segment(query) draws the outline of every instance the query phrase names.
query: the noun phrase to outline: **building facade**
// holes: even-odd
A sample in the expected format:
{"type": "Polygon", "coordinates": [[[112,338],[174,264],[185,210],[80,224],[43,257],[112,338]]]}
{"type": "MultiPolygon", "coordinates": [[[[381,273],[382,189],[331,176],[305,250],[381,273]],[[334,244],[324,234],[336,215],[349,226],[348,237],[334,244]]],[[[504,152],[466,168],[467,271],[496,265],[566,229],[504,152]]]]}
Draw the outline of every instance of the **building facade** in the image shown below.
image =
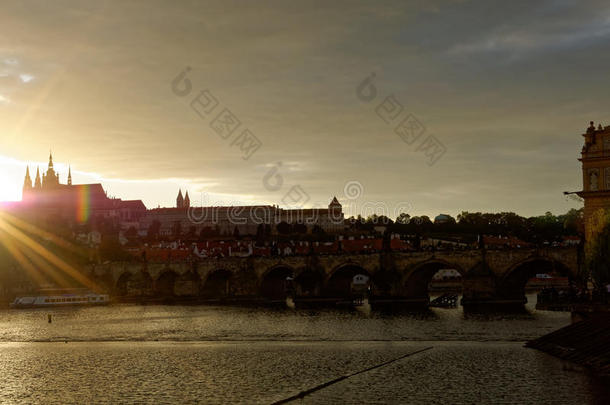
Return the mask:
{"type": "Polygon", "coordinates": [[[590,122],[590,124],[583,136],[585,140],[581,155],[583,183],[583,190],[577,193],[584,201],[585,234],[587,240],[591,240],[595,233],[601,226],[598,222],[603,218],[602,213],[610,211],[610,126],[602,127],[601,123],[596,129],[594,122],[590,122]]]}
{"type": "Polygon", "coordinates": [[[206,228],[212,230],[220,235],[256,235],[259,231],[261,225],[269,225],[272,234],[276,232],[277,225],[283,222],[290,225],[301,224],[305,225],[310,233],[316,225],[329,234],[344,231],[344,216],[341,205],[335,196],[327,208],[293,209],[283,209],[274,205],[230,206],[191,207],[188,192],[183,196],[180,190],[176,200],[176,208],[159,208],[148,210],[140,223],[139,233],[143,236],[156,227],[160,236],[169,236],[179,233],[193,232],[198,234],[206,228]]]}

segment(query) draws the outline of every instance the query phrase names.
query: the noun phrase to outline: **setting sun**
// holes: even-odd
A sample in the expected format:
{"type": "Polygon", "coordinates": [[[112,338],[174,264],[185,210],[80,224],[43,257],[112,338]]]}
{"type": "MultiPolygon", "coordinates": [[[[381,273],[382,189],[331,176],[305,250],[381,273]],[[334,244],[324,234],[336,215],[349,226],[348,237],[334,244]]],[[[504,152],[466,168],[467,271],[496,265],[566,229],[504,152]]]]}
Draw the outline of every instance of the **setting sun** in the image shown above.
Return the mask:
{"type": "Polygon", "coordinates": [[[21,199],[21,192],[22,180],[25,173],[25,168],[18,162],[12,159],[5,158],[0,156],[0,202],[9,201],[17,201],[21,199]]]}

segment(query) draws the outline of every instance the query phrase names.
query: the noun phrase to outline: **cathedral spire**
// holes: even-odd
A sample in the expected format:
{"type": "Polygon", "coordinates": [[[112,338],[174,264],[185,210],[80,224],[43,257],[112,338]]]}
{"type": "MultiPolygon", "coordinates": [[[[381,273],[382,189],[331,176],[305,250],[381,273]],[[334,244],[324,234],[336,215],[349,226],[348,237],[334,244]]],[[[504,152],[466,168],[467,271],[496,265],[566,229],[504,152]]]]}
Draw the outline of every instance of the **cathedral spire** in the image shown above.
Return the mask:
{"type": "Polygon", "coordinates": [[[176,201],[176,207],[179,208],[183,208],[184,204],[184,199],[180,188],[176,201]]]}
{"type": "Polygon", "coordinates": [[[31,189],[32,187],[32,182],[29,171],[29,166],[27,166],[26,169],[26,174],[25,176],[23,188],[26,189],[31,189]]]}
{"type": "Polygon", "coordinates": [[[71,167],[72,166],[69,166],[69,170],[68,175],[67,184],[71,186],[72,184],[71,167]]]}
{"type": "Polygon", "coordinates": [[[48,167],[49,169],[53,169],[53,165],[52,154],[50,150],[49,160],[48,167]]]}
{"type": "Polygon", "coordinates": [[[38,189],[42,188],[42,184],[40,176],[39,167],[37,167],[37,169],[35,181],[34,188],[38,189]]]}
{"type": "Polygon", "coordinates": [[[184,199],[183,206],[185,208],[190,208],[190,198],[188,192],[189,191],[186,191],[184,199]]]}

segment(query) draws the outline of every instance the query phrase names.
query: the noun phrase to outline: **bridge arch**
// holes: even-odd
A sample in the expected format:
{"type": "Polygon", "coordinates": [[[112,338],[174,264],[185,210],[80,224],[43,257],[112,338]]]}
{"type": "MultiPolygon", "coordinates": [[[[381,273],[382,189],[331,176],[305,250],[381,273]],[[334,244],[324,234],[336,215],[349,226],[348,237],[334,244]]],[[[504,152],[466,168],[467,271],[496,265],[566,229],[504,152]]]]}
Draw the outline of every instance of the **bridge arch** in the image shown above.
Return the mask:
{"type": "Polygon", "coordinates": [[[153,281],[149,274],[141,271],[134,274],[128,271],[124,271],[118,278],[115,287],[115,294],[122,297],[129,296],[139,296],[150,295],[152,292],[153,281]]]}
{"type": "Polygon", "coordinates": [[[198,272],[193,269],[178,276],[174,281],[174,295],[196,297],[200,292],[201,280],[198,272]]]}
{"type": "Polygon", "coordinates": [[[318,270],[306,268],[297,274],[295,274],[294,281],[295,296],[304,297],[315,297],[320,295],[322,291],[324,283],[324,274],[318,270]]]}
{"type": "Polygon", "coordinates": [[[327,277],[324,287],[324,294],[331,297],[336,297],[347,298],[351,297],[352,283],[353,277],[357,275],[364,275],[371,279],[371,273],[358,263],[348,262],[335,267],[327,277]]]}
{"type": "Polygon", "coordinates": [[[117,281],[115,287],[115,294],[118,296],[127,296],[129,291],[128,286],[129,282],[132,278],[132,274],[129,272],[125,272],[120,275],[120,276],[117,281]]]}
{"type": "Polygon", "coordinates": [[[566,265],[560,261],[548,257],[540,256],[534,256],[521,261],[511,266],[498,281],[498,295],[506,299],[525,300],[525,288],[529,279],[540,273],[552,273],[558,275],[567,276],[570,281],[574,281],[577,275],[566,265]]]}
{"type": "Polygon", "coordinates": [[[288,294],[291,283],[287,280],[288,278],[293,279],[295,273],[294,268],[285,264],[278,264],[266,270],[261,277],[259,291],[262,297],[273,300],[284,300],[288,294]]]}
{"type": "Polygon", "coordinates": [[[231,285],[233,277],[233,273],[231,271],[224,269],[218,269],[208,273],[202,283],[201,295],[207,298],[223,298],[231,295],[231,285]]]}
{"type": "Polygon", "coordinates": [[[179,276],[175,271],[168,269],[162,271],[157,279],[154,284],[155,288],[154,289],[156,294],[162,297],[170,297],[175,295],[175,283],[179,276]]]}
{"type": "Polygon", "coordinates": [[[466,276],[466,272],[461,266],[442,259],[434,258],[429,259],[415,264],[409,269],[406,272],[402,282],[404,294],[407,298],[429,299],[429,285],[432,280],[434,275],[440,270],[445,269],[451,269],[455,270],[461,275],[462,279],[466,276]]]}

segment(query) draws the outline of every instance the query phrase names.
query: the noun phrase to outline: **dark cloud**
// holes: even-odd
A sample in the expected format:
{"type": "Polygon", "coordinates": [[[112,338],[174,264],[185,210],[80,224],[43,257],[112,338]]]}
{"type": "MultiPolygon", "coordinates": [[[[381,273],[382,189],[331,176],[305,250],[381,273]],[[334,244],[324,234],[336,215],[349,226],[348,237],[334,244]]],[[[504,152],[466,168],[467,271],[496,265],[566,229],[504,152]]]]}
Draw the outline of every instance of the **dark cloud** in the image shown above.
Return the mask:
{"type": "MultiPolygon", "coordinates": [[[[262,202],[279,203],[283,192],[270,192],[262,186],[262,178],[272,163],[287,162],[286,185],[299,184],[311,194],[311,201],[325,201],[333,195],[341,196],[346,181],[358,180],[365,186],[364,198],[395,203],[408,200],[416,212],[431,214],[467,210],[514,210],[527,215],[570,208],[560,192],[580,188],[578,158],[582,132],[589,120],[605,120],[608,110],[606,73],[609,66],[610,7],[603,2],[550,1],[534,2],[445,1],[229,2],[115,2],[29,1],[4,5],[0,20],[5,35],[0,41],[0,141],[3,155],[26,160],[42,160],[50,147],[81,170],[121,179],[175,179],[215,193],[242,195],[262,202]],[[190,77],[196,90],[208,89],[263,141],[263,147],[248,161],[192,112],[187,102],[171,93],[170,82],[187,64],[193,68],[190,77]],[[448,151],[432,168],[424,155],[405,143],[375,113],[375,107],[391,93],[443,143],[448,151]],[[369,105],[356,98],[355,88],[371,71],[377,74],[378,99],[369,105]]],[[[150,201],[170,203],[174,195],[160,195],[150,201]]]]}

